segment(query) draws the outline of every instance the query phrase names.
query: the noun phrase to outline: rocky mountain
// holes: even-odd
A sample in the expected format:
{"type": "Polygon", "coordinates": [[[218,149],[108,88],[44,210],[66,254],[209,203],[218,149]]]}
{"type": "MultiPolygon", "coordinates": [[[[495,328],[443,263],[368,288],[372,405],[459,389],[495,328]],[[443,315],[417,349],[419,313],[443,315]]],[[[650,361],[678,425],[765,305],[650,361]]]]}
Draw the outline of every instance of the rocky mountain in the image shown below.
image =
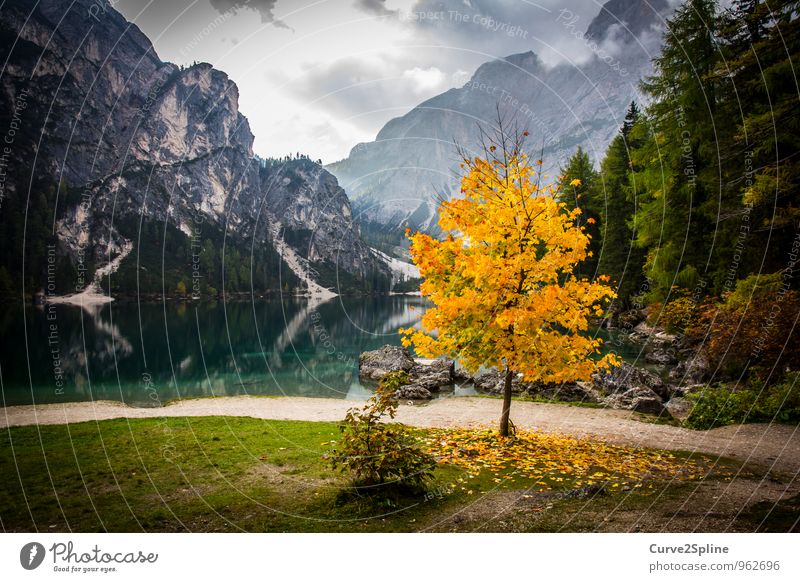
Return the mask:
{"type": "Polygon", "coordinates": [[[639,1],[635,0],[610,0],[601,7],[600,11],[587,28],[585,37],[602,42],[612,35],[626,44],[637,41],[644,34],[660,28],[662,21],[660,17],[666,16],[670,9],[668,0],[639,1]]]}
{"type": "Polygon", "coordinates": [[[346,159],[328,166],[353,199],[356,211],[368,233],[385,233],[385,226],[431,228],[435,221],[436,196],[447,196],[458,190],[458,160],[454,142],[474,152],[479,143],[478,123],[489,124],[496,119],[498,106],[504,116],[528,128],[531,135],[528,146],[537,159],[543,150],[546,169],[556,170],[581,145],[597,161],[621,124],[630,100],[642,100],[637,86],[641,78],[650,72],[650,61],[660,47],[662,19],[670,10],[667,0],[610,0],[584,32],[581,22],[566,10],[556,18],[556,25],[563,26],[565,35],[572,35],[584,43],[594,56],[585,63],[578,65],[566,63],[548,67],[532,51],[483,64],[465,85],[429,99],[405,115],[391,120],[382,128],[373,142],[355,145],[346,159]]]}
{"type": "Polygon", "coordinates": [[[203,62],[187,68],[161,61],[147,37],[107,3],[88,0],[71,2],[14,0],[4,4],[0,13],[1,59],[7,64],[0,77],[0,131],[13,131],[13,139],[3,158],[7,171],[3,186],[3,252],[0,258],[0,285],[14,285],[23,272],[27,292],[38,285],[61,293],[84,289],[95,282],[94,275],[117,271],[104,285],[117,292],[154,291],[267,291],[330,287],[345,282],[349,290],[379,288],[390,280],[388,268],[372,254],[361,239],[348,200],[332,174],[308,159],[259,160],[252,152],[253,137],[246,118],[238,111],[238,88],[224,73],[203,62]]]}
{"type": "Polygon", "coordinates": [[[283,230],[283,238],[302,253],[312,263],[328,262],[336,264],[347,272],[354,273],[370,262],[371,253],[364,244],[345,244],[341,241],[360,241],[360,228],[354,221],[349,199],[333,175],[316,163],[306,159],[298,159],[293,163],[265,162],[260,173],[260,177],[265,208],[272,224],[279,224],[283,230]]]}

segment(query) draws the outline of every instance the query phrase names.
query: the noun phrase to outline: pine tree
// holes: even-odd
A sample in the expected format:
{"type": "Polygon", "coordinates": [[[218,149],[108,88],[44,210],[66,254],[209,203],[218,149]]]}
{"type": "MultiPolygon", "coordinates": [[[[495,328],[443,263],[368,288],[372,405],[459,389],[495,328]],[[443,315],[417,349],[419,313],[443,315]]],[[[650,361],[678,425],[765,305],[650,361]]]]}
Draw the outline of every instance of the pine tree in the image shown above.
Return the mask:
{"type": "MultiPolygon", "coordinates": [[[[786,257],[782,250],[791,247],[800,215],[800,160],[797,155],[800,145],[800,120],[798,116],[798,86],[796,64],[800,58],[800,27],[797,16],[800,4],[797,0],[738,0],[722,20],[719,33],[727,61],[718,65],[716,73],[729,87],[721,106],[738,130],[733,136],[727,149],[731,163],[726,166],[726,184],[734,185],[735,195],[731,205],[739,212],[730,213],[737,219],[747,212],[748,240],[739,275],[743,277],[750,271],[774,272],[786,267],[786,257]]],[[[735,226],[744,220],[732,220],[735,226]]]]}
{"type": "Polygon", "coordinates": [[[717,84],[711,74],[720,57],[714,36],[716,17],[713,0],[687,0],[668,22],[661,55],[654,60],[654,74],[642,83],[642,90],[652,98],[647,115],[652,134],[633,157],[633,163],[641,168],[634,177],[642,188],[635,220],[638,244],[647,250],[645,273],[651,280],[651,299],[666,299],[673,286],[692,288],[705,279],[715,247],[716,221],[719,214],[717,152],[718,122],[716,115],[717,84]]]}
{"type": "Polygon", "coordinates": [[[636,205],[636,189],[631,177],[631,149],[639,146],[639,140],[632,140],[632,136],[639,120],[639,110],[632,101],[618,135],[612,140],[601,166],[602,187],[596,195],[598,199],[593,205],[599,209],[600,235],[602,241],[598,261],[598,273],[609,276],[617,288],[618,301],[616,307],[621,308],[627,305],[632,297],[637,293],[641,285],[642,253],[640,248],[634,244],[635,238],[633,227],[636,205]]]}
{"type": "Polygon", "coordinates": [[[581,211],[576,220],[577,225],[585,228],[585,232],[590,238],[590,243],[587,254],[587,258],[577,266],[576,275],[592,277],[596,274],[600,245],[599,212],[597,193],[599,181],[599,174],[595,169],[587,153],[579,146],[565,167],[561,168],[560,174],[558,198],[570,211],[577,208],[581,211]]]}

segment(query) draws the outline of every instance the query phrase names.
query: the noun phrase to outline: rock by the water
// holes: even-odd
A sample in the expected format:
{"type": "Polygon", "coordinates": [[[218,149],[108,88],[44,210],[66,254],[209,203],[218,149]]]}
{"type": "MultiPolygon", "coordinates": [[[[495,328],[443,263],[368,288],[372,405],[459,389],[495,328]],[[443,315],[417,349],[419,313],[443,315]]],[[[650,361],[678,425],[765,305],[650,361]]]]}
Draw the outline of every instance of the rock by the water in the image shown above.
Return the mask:
{"type": "Polygon", "coordinates": [[[645,316],[641,310],[630,310],[618,314],[617,318],[617,326],[625,330],[631,330],[644,320],[645,316]]]}
{"type": "Polygon", "coordinates": [[[671,396],[669,387],[656,375],[646,370],[624,363],[608,372],[596,374],[593,377],[595,388],[608,395],[602,402],[612,408],[623,409],[652,414],[661,414],[664,410],[663,402],[671,396]]]}
{"type": "Polygon", "coordinates": [[[681,422],[687,419],[691,411],[692,405],[688,399],[681,397],[674,397],[665,404],[666,409],[672,417],[681,422]]]}
{"type": "Polygon", "coordinates": [[[531,384],[528,389],[528,393],[532,396],[542,399],[550,400],[556,402],[585,402],[598,403],[602,400],[602,396],[598,392],[589,382],[575,382],[573,383],[553,384],[537,383],[531,384]]]}
{"type": "Polygon", "coordinates": [[[655,349],[645,354],[645,362],[661,365],[675,365],[678,361],[674,353],[669,350],[659,349],[655,349]]]}
{"type": "Polygon", "coordinates": [[[453,377],[454,381],[460,382],[464,383],[472,381],[473,379],[472,375],[464,368],[456,366],[453,372],[453,377]]]}
{"type": "Polygon", "coordinates": [[[673,388],[673,397],[677,396],[682,397],[694,393],[701,392],[706,389],[706,384],[691,384],[689,385],[683,385],[677,386],[673,388]]]}
{"type": "Polygon", "coordinates": [[[379,381],[387,374],[391,372],[402,371],[408,373],[415,367],[415,363],[408,350],[402,347],[387,345],[375,350],[361,353],[359,359],[359,377],[379,381]]]}
{"type": "Polygon", "coordinates": [[[637,342],[646,344],[648,350],[655,351],[659,351],[677,347],[678,341],[678,336],[668,333],[660,328],[649,325],[646,321],[642,321],[634,327],[629,336],[630,339],[637,342]]]}
{"type": "Polygon", "coordinates": [[[698,352],[680,361],[675,368],[671,370],[669,376],[670,380],[678,381],[683,384],[698,384],[707,379],[710,369],[710,364],[707,358],[702,352],[698,352]]]}
{"type": "Polygon", "coordinates": [[[655,328],[651,327],[646,321],[642,321],[635,325],[632,331],[630,332],[629,337],[631,340],[639,342],[645,342],[649,337],[655,333],[655,328]]]}
{"type": "Polygon", "coordinates": [[[409,374],[411,383],[419,385],[429,390],[437,390],[445,386],[452,385],[455,379],[455,361],[449,358],[440,358],[426,365],[416,361],[409,374]]]}
{"type": "Polygon", "coordinates": [[[642,413],[649,414],[658,415],[662,414],[664,410],[664,406],[660,398],[649,395],[637,397],[631,401],[630,410],[642,413]]]}
{"type": "Polygon", "coordinates": [[[595,387],[603,393],[610,394],[625,392],[633,388],[647,388],[663,399],[668,399],[670,395],[668,388],[660,377],[646,370],[625,363],[606,372],[597,373],[592,376],[595,387]]]}
{"type": "Polygon", "coordinates": [[[412,358],[408,349],[397,346],[386,345],[376,350],[364,352],[359,356],[359,377],[379,381],[390,372],[402,371],[408,374],[408,384],[417,386],[429,391],[435,391],[445,386],[452,385],[455,377],[455,361],[449,358],[443,358],[434,360],[429,363],[416,361],[412,358]]]}
{"type": "Polygon", "coordinates": [[[490,370],[477,375],[474,379],[474,385],[476,389],[490,393],[502,393],[503,387],[504,376],[499,370],[490,370]]]}
{"type": "MultiPolygon", "coordinates": [[[[522,374],[516,374],[512,380],[512,395],[518,395],[527,393],[531,396],[556,402],[592,402],[597,403],[601,401],[603,396],[589,383],[582,382],[558,384],[537,382],[524,382],[522,374]]],[[[505,373],[497,370],[489,370],[475,377],[473,381],[476,389],[489,394],[498,395],[503,394],[505,373]]]]}
{"type": "MultiPolygon", "coordinates": [[[[505,376],[505,372],[494,369],[482,373],[474,378],[473,382],[476,389],[493,395],[502,394],[504,390],[505,376]]],[[[531,384],[523,382],[521,374],[516,374],[512,379],[512,394],[517,395],[521,394],[529,390],[531,384]]]]}
{"type": "Polygon", "coordinates": [[[398,388],[395,393],[395,397],[399,400],[430,400],[433,396],[430,390],[418,384],[407,384],[409,385],[404,385],[398,388]]]}
{"type": "Polygon", "coordinates": [[[644,386],[633,387],[623,392],[615,392],[604,399],[603,403],[607,406],[617,409],[633,410],[638,412],[657,415],[663,412],[664,406],[660,397],[650,389],[644,386]]]}

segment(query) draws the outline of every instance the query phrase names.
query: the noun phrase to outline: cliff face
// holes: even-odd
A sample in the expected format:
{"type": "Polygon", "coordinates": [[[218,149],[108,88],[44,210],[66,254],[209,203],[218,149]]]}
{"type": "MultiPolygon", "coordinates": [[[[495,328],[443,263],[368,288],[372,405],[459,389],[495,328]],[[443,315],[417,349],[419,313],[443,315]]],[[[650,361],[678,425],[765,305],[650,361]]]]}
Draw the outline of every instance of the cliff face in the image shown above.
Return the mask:
{"type": "MultiPolygon", "coordinates": [[[[133,241],[136,248],[148,224],[158,223],[169,240],[187,250],[200,237],[212,233],[215,247],[220,237],[243,257],[256,246],[269,255],[288,244],[307,264],[313,276],[315,262],[326,262],[358,278],[371,270],[386,271],[369,253],[353,221],[349,202],[330,173],[308,160],[289,160],[281,164],[292,188],[277,182],[265,163],[252,156],[253,137],[246,118],[238,111],[238,89],[226,74],[204,63],[185,68],[160,61],[147,37],[108,5],[99,11],[97,1],[79,0],[68,6],[56,0],[29,2],[19,0],[5,4],[0,15],[0,33],[4,39],[2,58],[9,62],[0,79],[0,122],[5,127],[12,119],[15,103],[23,96],[25,105],[9,161],[15,172],[4,193],[21,201],[34,195],[29,184],[50,180],[60,184],[58,197],[50,202],[58,250],[75,264],[87,260],[94,268],[109,263],[133,241]],[[313,245],[291,247],[295,239],[275,242],[284,225],[313,232],[313,245]]],[[[308,274],[298,273],[296,262],[278,261],[292,283],[308,274]]],[[[122,260],[123,271],[138,260],[133,252],[122,260]]]]}
{"type": "Polygon", "coordinates": [[[650,72],[650,60],[659,50],[662,18],[669,10],[666,0],[610,0],[584,33],[566,14],[557,24],[564,27],[564,34],[578,36],[593,52],[593,58],[581,66],[563,64],[547,68],[532,51],[483,64],[463,87],[450,90],[421,104],[405,115],[387,122],[373,142],[356,145],[346,159],[328,166],[352,197],[358,216],[382,225],[396,226],[408,222],[414,227],[430,228],[435,215],[435,197],[458,192],[457,160],[454,141],[472,152],[480,151],[477,123],[490,124],[496,119],[496,107],[530,131],[528,146],[537,159],[544,149],[545,166],[555,171],[580,145],[597,161],[619,128],[630,100],[642,100],[637,87],[640,79],[650,72]]]}
{"type": "Polygon", "coordinates": [[[270,220],[302,242],[297,245],[302,255],[311,261],[333,264],[350,273],[362,273],[366,267],[374,262],[373,255],[360,239],[360,228],[354,221],[349,199],[332,174],[317,164],[308,160],[301,159],[288,162],[266,164],[260,173],[265,205],[271,214],[270,220]]]}

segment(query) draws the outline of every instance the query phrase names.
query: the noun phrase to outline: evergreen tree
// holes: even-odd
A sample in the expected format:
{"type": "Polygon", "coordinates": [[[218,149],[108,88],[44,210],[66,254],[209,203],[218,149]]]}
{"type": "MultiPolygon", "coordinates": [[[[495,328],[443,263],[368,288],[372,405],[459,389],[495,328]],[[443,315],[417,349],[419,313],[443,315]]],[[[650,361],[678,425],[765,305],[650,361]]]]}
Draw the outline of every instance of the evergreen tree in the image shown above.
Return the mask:
{"type": "Polygon", "coordinates": [[[639,140],[631,140],[639,119],[639,112],[635,103],[631,103],[619,132],[610,145],[601,166],[602,187],[596,195],[598,200],[594,203],[600,217],[600,225],[599,229],[602,243],[598,260],[598,273],[610,276],[612,281],[617,287],[617,307],[625,307],[641,286],[642,252],[634,243],[635,239],[633,226],[636,209],[636,189],[631,177],[631,149],[639,146],[639,140]]]}
{"type": "Polygon", "coordinates": [[[799,92],[795,69],[800,55],[800,27],[797,16],[800,6],[799,0],[737,0],[722,19],[719,33],[727,61],[718,66],[716,73],[729,87],[720,106],[738,130],[730,139],[727,149],[730,162],[726,167],[725,183],[733,186],[732,224],[746,223],[747,241],[737,276],[742,279],[749,272],[774,272],[786,268],[786,249],[791,248],[800,216],[800,160],[797,155],[800,145],[800,119],[797,114],[799,92]]]}
{"type": "Polygon", "coordinates": [[[558,198],[571,210],[580,208],[581,213],[576,220],[577,226],[584,228],[587,235],[591,238],[587,258],[577,266],[577,275],[592,277],[596,274],[600,244],[600,230],[599,226],[600,208],[597,203],[598,195],[599,176],[586,152],[579,146],[564,168],[560,169],[559,191],[558,198]]]}
{"type": "Polygon", "coordinates": [[[714,35],[716,16],[713,0],[687,0],[668,21],[662,52],[654,61],[654,74],[643,81],[642,89],[652,100],[647,111],[651,134],[631,160],[638,170],[635,179],[642,188],[635,220],[638,244],[647,250],[645,272],[651,283],[651,299],[667,299],[673,286],[692,288],[705,280],[715,247],[716,221],[720,212],[718,188],[718,143],[719,131],[716,107],[717,84],[711,73],[720,58],[714,35]]]}

